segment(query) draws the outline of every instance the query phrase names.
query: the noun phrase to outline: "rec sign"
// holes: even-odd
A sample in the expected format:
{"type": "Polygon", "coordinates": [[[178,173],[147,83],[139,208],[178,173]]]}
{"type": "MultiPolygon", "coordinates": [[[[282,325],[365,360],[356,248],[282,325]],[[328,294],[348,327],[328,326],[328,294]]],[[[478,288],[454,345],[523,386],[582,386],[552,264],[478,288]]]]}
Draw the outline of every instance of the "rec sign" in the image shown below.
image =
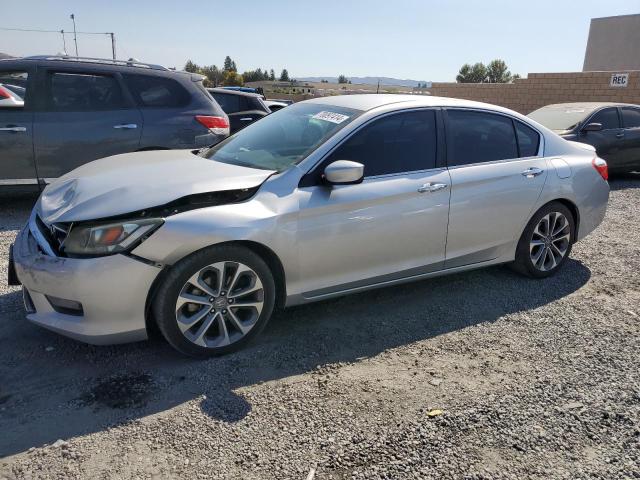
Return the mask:
{"type": "Polygon", "coordinates": [[[627,73],[615,73],[611,75],[610,83],[610,87],[627,87],[628,85],[628,78],[629,74],[627,73]]]}

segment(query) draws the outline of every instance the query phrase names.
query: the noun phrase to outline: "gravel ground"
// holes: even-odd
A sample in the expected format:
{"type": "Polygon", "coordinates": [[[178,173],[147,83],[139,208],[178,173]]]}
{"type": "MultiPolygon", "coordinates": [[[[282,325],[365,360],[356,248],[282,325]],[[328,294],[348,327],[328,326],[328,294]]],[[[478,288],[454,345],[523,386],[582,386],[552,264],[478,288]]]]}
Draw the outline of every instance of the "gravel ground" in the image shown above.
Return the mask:
{"type": "MultiPolygon", "coordinates": [[[[575,246],[571,259],[557,276],[543,281],[527,280],[502,267],[444,277],[296,308],[278,314],[258,341],[243,351],[218,359],[196,361],[178,356],[161,339],[125,346],[91,347],[42,330],[25,322],[19,290],[5,286],[7,260],[0,264],[0,478],[156,478],[295,479],[402,478],[535,479],[640,478],[640,178],[630,177],[615,181],[605,222],[594,234],[575,246]]],[[[0,255],[6,259],[9,244],[25,220],[32,200],[0,201],[0,255]]]]}

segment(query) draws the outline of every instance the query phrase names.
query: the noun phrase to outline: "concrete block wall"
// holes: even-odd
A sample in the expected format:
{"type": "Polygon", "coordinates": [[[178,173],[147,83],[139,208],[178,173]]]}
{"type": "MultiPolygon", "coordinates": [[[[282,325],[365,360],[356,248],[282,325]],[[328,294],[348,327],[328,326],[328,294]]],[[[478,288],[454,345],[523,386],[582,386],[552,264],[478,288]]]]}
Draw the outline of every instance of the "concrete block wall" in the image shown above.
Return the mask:
{"type": "Polygon", "coordinates": [[[598,101],[640,104],[640,71],[618,72],[580,72],[558,73],[529,73],[528,78],[516,80],[513,84],[487,84],[433,83],[430,91],[432,95],[439,96],[460,98],[490,103],[506,107],[525,114],[543,106],[554,103],[598,101]],[[629,73],[628,87],[610,87],[610,81],[612,73],[629,73]]]}

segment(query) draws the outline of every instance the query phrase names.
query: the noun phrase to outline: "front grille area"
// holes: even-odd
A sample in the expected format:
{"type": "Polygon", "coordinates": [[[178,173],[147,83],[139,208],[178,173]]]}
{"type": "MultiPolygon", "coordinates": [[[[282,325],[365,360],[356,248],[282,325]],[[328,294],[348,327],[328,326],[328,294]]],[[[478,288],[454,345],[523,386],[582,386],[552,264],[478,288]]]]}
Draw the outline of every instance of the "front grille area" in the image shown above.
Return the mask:
{"type": "Polygon", "coordinates": [[[68,233],[68,228],[57,224],[53,224],[49,226],[36,214],[35,219],[37,228],[56,255],[62,255],[61,247],[68,233]]]}

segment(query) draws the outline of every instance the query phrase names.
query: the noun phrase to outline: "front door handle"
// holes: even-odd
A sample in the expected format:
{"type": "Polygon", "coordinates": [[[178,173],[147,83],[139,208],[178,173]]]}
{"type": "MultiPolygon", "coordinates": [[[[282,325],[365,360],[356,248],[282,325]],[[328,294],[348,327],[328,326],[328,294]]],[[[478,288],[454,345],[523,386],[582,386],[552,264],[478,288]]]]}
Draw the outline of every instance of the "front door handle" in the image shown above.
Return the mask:
{"type": "Polygon", "coordinates": [[[239,119],[241,120],[239,121],[253,121],[253,118],[251,117],[244,117],[239,119]]]}
{"type": "Polygon", "coordinates": [[[448,187],[448,185],[443,183],[429,183],[431,182],[424,184],[416,190],[420,193],[429,193],[438,191],[444,189],[448,187]]]}
{"type": "Polygon", "coordinates": [[[129,123],[131,124],[124,124],[114,125],[113,128],[116,129],[135,129],[137,128],[137,124],[129,123]]]}
{"type": "Polygon", "coordinates": [[[541,174],[545,171],[541,169],[536,167],[532,167],[527,169],[520,173],[524,176],[528,178],[533,178],[541,174]]]}
{"type": "Polygon", "coordinates": [[[615,136],[619,139],[624,138],[625,134],[622,132],[615,134],[615,136]]]}
{"type": "Polygon", "coordinates": [[[1,126],[0,131],[17,132],[26,132],[26,127],[22,126],[10,126],[6,127],[2,127],[1,126]]]}

